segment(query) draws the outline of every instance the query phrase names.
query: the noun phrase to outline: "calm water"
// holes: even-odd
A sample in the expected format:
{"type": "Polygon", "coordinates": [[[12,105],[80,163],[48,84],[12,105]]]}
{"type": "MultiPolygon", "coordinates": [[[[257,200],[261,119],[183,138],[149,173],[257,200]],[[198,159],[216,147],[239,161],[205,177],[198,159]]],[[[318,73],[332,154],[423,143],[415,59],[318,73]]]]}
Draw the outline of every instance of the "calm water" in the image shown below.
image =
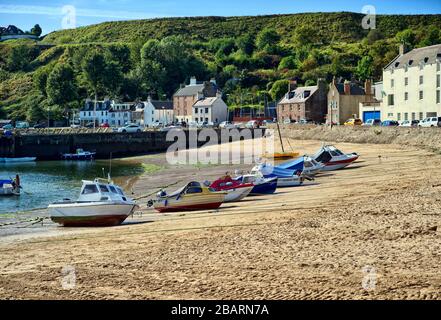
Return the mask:
{"type": "MultiPolygon", "coordinates": [[[[44,208],[52,202],[60,200],[64,198],[77,199],[82,184],[82,180],[92,180],[97,177],[103,177],[103,169],[104,167],[106,176],[109,169],[109,161],[77,162],[72,162],[53,161],[49,162],[24,163],[20,164],[0,164],[0,179],[5,179],[14,178],[16,174],[20,175],[21,184],[23,188],[21,196],[17,197],[0,197],[0,214],[10,213],[40,208],[44,208]]],[[[139,175],[143,172],[143,168],[141,164],[115,160],[112,163],[112,177],[117,182],[123,177],[131,177],[139,175]]]]}

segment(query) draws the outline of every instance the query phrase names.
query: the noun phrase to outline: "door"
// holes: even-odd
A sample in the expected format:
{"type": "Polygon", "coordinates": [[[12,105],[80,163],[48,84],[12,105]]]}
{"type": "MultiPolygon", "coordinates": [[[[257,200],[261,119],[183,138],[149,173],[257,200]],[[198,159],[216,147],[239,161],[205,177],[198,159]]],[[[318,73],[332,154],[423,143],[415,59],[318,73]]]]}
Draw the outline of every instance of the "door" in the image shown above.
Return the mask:
{"type": "Polygon", "coordinates": [[[363,113],[363,122],[365,123],[368,121],[366,120],[375,119],[373,120],[382,118],[381,117],[381,112],[379,111],[366,111],[364,112],[363,113]]]}

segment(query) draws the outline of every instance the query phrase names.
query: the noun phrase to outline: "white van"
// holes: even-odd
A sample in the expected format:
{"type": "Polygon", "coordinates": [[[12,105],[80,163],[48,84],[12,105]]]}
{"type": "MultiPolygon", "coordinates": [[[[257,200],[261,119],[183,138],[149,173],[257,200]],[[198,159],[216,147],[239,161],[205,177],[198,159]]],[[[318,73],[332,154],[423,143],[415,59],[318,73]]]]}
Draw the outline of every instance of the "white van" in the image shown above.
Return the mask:
{"type": "Polygon", "coordinates": [[[419,127],[437,127],[439,122],[441,122],[441,117],[429,117],[425,119],[418,124],[419,127]]]}

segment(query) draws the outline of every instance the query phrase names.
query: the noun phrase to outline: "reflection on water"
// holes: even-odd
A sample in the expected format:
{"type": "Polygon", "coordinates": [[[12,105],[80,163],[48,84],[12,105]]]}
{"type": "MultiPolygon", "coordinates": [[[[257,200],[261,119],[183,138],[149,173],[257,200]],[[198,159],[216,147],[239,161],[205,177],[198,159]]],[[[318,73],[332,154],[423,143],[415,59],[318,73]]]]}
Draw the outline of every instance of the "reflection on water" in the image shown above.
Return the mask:
{"type": "MultiPolygon", "coordinates": [[[[7,164],[0,164],[0,179],[7,179],[14,178],[18,173],[23,188],[21,197],[0,197],[0,214],[29,210],[39,208],[45,208],[49,203],[66,198],[75,199],[78,195],[82,184],[81,180],[91,180],[97,177],[106,177],[109,170],[109,161],[102,160],[98,161],[76,162],[65,161],[7,164]]],[[[143,172],[142,164],[115,160],[112,163],[112,176],[117,184],[127,181],[131,177],[139,175],[143,172]]]]}

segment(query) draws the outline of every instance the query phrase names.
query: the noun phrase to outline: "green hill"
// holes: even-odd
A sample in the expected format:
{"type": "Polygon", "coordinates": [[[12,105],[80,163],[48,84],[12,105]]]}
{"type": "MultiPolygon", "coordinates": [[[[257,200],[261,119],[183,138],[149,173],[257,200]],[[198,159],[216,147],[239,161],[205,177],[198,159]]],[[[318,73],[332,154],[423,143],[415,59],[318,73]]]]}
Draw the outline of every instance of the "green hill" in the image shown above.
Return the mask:
{"type": "Polygon", "coordinates": [[[377,15],[377,30],[366,30],[362,28],[363,14],[342,12],[338,13],[313,13],[248,17],[208,17],[174,18],[110,22],[74,29],[57,31],[47,35],[39,42],[24,40],[0,42],[0,118],[10,117],[35,122],[46,118],[48,113],[55,118],[68,117],[70,110],[78,108],[97,91],[99,98],[109,97],[127,100],[145,99],[150,93],[158,98],[170,97],[176,89],[195,74],[200,80],[206,80],[214,77],[223,89],[229,105],[260,105],[266,100],[277,100],[286,90],[286,79],[296,78],[300,84],[312,84],[320,77],[330,81],[333,76],[361,81],[367,78],[381,79],[382,68],[397,55],[399,43],[404,42],[411,47],[415,47],[441,43],[441,15],[377,15]],[[94,86],[87,68],[89,61],[101,61],[100,74],[104,76],[99,86],[94,86]]]}

